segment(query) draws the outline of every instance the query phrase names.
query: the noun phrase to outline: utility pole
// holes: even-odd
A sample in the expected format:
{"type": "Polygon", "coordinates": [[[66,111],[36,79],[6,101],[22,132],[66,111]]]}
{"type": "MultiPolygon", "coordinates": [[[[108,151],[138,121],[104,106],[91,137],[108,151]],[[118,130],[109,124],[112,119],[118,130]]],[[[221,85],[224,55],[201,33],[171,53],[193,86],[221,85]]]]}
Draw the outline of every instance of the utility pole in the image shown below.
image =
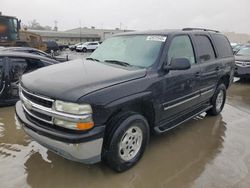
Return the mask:
{"type": "Polygon", "coordinates": [[[58,31],[58,25],[57,27],[58,21],[55,20],[54,22],[55,26],[54,27],[54,31],[58,31]]]}
{"type": "Polygon", "coordinates": [[[82,35],[81,31],[82,33],[81,29],[82,25],[81,27],[82,23],[81,25],[81,20],[79,20],[80,29],[79,33],[80,32],[80,43],[82,40],[82,36],[81,35],[82,35]]]}

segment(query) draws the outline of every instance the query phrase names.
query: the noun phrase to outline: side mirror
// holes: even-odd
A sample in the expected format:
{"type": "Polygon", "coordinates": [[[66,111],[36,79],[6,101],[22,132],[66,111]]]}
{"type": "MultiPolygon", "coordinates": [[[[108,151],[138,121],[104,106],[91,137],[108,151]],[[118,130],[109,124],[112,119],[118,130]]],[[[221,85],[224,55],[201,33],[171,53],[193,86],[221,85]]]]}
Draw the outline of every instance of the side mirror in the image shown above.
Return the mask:
{"type": "Polygon", "coordinates": [[[170,65],[164,66],[164,69],[167,70],[186,70],[190,68],[191,66],[190,61],[186,58],[173,58],[171,61],[170,65]]]}

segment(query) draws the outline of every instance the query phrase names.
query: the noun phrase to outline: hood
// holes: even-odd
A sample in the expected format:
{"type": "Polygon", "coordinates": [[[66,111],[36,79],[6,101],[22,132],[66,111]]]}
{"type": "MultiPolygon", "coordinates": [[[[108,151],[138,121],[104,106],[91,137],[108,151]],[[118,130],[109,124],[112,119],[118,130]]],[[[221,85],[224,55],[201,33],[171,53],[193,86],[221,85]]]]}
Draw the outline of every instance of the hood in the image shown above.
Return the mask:
{"type": "Polygon", "coordinates": [[[235,58],[236,61],[245,61],[250,62],[250,56],[245,56],[241,55],[243,56],[239,55],[236,55],[235,58]]]}
{"type": "Polygon", "coordinates": [[[58,99],[68,101],[75,102],[81,97],[95,91],[117,84],[146,76],[146,69],[136,69],[128,67],[123,67],[116,65],[109,64],[84,60],[80,60],[70,61],[63,63],[42,68],[30,73],[23,75],[22,78],[21,83],[23,87],[30,91],[41,95],[50,97],[54,99],[58,99]]]}

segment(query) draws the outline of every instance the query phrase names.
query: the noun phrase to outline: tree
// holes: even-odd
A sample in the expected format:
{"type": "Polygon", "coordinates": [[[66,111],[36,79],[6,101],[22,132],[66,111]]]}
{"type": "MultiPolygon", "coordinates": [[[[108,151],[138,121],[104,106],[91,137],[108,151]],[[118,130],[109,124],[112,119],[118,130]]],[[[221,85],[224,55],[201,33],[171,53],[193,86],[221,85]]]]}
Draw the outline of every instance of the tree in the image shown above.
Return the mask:
{"type": "Polygon", "coordinates": [[[52,30],[52,27],[48,26],[41,26],[39,22],[38,23],[36,19],[33,20],[29,22],[28,21],[28,25],[24,25],[25,28],[33,30],[52,30]]]}

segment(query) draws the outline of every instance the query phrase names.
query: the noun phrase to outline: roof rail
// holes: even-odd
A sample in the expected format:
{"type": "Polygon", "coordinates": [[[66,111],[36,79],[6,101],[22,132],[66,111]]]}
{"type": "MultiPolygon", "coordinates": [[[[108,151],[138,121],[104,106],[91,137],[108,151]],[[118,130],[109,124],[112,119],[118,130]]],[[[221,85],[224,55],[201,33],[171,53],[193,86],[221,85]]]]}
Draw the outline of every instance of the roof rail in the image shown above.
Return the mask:
{"type": "Polygon", "coordinates": [[[207,31],[219,33],[219,31],[215,30],[208,29],[202,28],[184,28],[181,30],[186,31],[191,31],[196,30],[203,31],[207,31]]]}

